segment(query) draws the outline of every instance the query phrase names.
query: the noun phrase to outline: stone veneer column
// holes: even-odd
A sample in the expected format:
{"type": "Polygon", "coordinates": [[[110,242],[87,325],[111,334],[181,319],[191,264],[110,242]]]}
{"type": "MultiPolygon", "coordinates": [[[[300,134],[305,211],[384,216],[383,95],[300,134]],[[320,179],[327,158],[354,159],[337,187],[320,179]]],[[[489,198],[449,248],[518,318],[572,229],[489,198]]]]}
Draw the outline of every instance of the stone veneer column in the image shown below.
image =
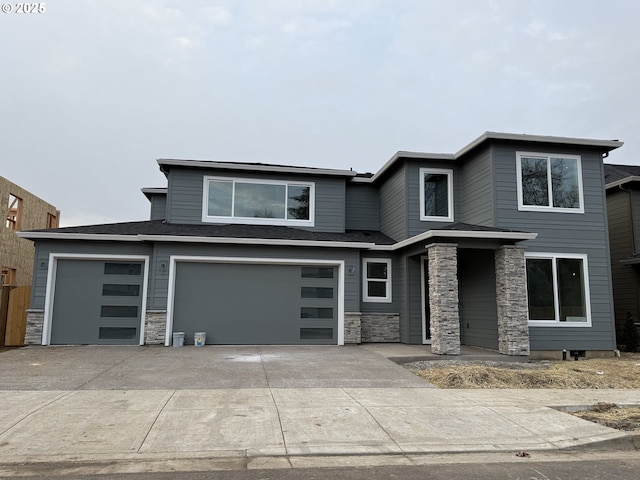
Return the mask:
{"type": "Polygon", "coordinates": [[[44,309],[27,309],[27,320],[25,338],[25,344],[30,345],[41,345],[42,341],[44,318],[44,309]]]}
{"type": "Polygon", "coordinates": [[[429,298],[430,312],[431,348],[433,353],[439,354],[460,355],[460,332],[457,266],[457,244],[434,244],[427,247],[429,267],[429,298]]]}
{"type": "Polygon", "coordinates": [[[145,336],[144,343],[149,345],[158,344],[163,345],[165,341],[166,322],[167,318],[166,310],[147,310],[145,320],[145,336]]]}
{"type": "Polygon", "coordinates": [[[496,295],[498,318],[498,336],[500,353],[507,355],[530,355],[528,320],[528,309],[526,283],[526,265],[523,247],[505,246],[496,250],[495,254],[496,274],[496,295]]]}

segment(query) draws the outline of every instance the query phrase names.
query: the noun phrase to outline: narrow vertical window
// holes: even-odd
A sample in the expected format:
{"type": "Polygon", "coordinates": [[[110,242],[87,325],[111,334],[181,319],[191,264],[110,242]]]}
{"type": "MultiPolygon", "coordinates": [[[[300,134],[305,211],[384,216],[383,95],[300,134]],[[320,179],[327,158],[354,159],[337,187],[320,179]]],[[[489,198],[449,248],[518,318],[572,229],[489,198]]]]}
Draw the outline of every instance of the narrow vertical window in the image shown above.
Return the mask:
{"type": "Polygon", "coordinates": [[[445,169],[430,169],[424,168],[420,170],[420,216],[422,221],[453,221],[453,171],[445,169]]]}
{"type": "Polygon", "coordinates": [[[10,193],[6,220],[6,227],[12,230],[19,231],[22,227],[21,225],[23,201],[22,199],[10,193]]]}

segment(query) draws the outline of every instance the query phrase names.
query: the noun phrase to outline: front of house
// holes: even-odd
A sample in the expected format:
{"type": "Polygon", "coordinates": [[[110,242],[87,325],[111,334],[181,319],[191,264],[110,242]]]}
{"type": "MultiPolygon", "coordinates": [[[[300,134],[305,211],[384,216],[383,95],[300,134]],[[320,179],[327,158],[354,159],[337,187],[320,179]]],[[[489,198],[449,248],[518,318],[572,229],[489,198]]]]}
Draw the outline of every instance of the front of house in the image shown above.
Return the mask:
{"type": "Polygon", "coordinates": [[[487,132],[454,154],[398,152],[376,174],[358,174],[354,171],[242,163],[162,159],[157,161],[167,180],[167,188],[142,189],[151,203],[150,221],[23,232],[36,246],[33,290],[27,330],[27,344],[171,344],[173,331],[185,332],[188,345],[196,332],[207,332],[207,344],[258,344],[305,345],[386,342],[429,344],[436,354],[458,354],[462,344],[495,349],[510,356],[569,350],[611,352],[615,346],[602,156],[623,144],[616,141],[521,135],[487,132]]]}

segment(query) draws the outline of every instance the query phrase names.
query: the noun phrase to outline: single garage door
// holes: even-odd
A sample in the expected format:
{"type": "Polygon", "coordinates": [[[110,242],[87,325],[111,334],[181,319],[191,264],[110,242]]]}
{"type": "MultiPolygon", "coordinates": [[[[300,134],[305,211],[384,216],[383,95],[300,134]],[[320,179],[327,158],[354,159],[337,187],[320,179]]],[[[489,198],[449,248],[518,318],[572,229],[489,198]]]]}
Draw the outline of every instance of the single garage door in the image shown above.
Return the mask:
{"type": "Polygon", "coordinates": [[[141,318],[143,287],[143,262],[128,262],[64,259],[60,259],[57,263],[50,344],[109,344],[118,345],[139,343],[141,318]]]}
{"type": "Polygon", "coordinates": [[[184,331],[186,344],[193,344],[193,332],[207,332],[206,344],[279,344],[283,345],[304,344],[338,344],[338,281],[337,268],[332,266],[307,266],[291,265],[176,262],[173,320],[173,331],[184,331]]]}

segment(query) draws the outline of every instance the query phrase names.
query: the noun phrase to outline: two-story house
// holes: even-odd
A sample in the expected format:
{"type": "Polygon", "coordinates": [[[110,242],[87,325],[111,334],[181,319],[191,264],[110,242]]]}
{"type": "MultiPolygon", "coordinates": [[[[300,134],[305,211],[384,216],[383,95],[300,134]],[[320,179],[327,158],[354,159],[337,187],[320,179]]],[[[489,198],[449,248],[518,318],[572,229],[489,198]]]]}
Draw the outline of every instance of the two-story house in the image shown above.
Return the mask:
{"type": "Polygon", "coordinates": [[[623,332],[627,315],[629,311],[637,323],[640,322],[640,189],[640,166],[605,164],[605,181],[608,215],[611,255],[612,276],[616,323],[618,338],[624,343],[623,332]]]}
{"type": "Polygon", "coordinates": [[[506,355],[556,355],[564,349],[593,352],[613,351],[615,342],[602,157],[623,144],[617,141],[510,134],[487,132],[454,154],[398,152],[376,174],[360,174],[353,171],[263,164],[163,159],[157,161],[168,182],[166,188],[142,189],[151,203],[150,221],[66,228],[22,234],[36,243],[36,264],[27,338],[33,344],[171,344],[172,332],[185,331],[187,344],[193,342],[193,332],[207,332],[207,344],[339,344],[369,342],[428,343],[436,354],[458,354],[461,344],[495,349],[506,355]]]}

